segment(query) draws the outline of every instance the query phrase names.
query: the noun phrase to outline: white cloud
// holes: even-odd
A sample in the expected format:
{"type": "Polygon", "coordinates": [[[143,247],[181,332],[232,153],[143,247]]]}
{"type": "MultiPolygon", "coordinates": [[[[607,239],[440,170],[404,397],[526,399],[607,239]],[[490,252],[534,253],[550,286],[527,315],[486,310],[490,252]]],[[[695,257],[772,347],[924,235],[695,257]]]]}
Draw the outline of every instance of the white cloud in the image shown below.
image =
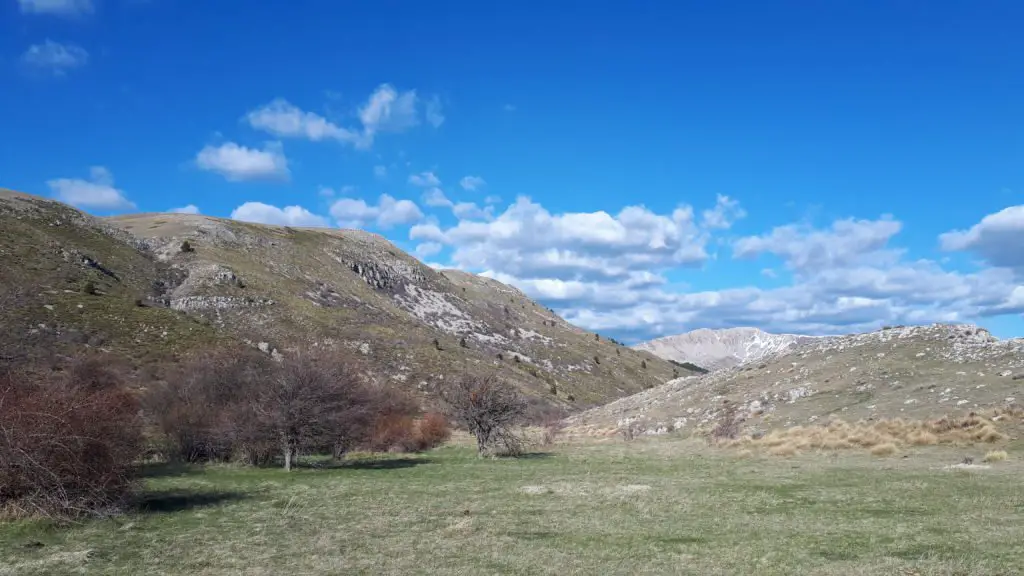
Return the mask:
{"type": "Polygon", "coordinates": [[[423,193],[422,200],[427,206],[436,207],[452,207],[454,204],[444,193],[441,189],[435,187],[427,190],[423,193]]]}
{"type": "Polygon", "coordinates": [[[200,210],[195,204],[189,204],[183,207],[173,208],[167,211],[171,213],[188,214],[201,214],[200,210]]]}
{"type": "Polygon", "coordinates": [[[365,132],[372,140],[373,135],[379,132],[399,132],[419,124],[416,110],[417,98],[415,90],[399,93],[391,84],[382,84],[371,94],[367,102],[359,111],[359,117],[365,132]]]}
{"type": "Polygon", "coordinates": [[[329,226],[327,219],[315,214],[300,206],[287,206],[283,208],[259,202],[246,202],[233,210],[230,218],[241,221],[284,226],[303,227],[325,227],[329,226]]]}
{"type": "Polygon", "coordinates": [[[34,68],[45,69],[58,76],[63,75],[69,70],[84,66],[88,63],[89,55],[87,51],[79,46],[72,44],[63,44],[47,39],[43,43],[30,46],[21,57],[23,63],[34,68]]]}
{"type": "Polygon", "coordinates": [[[489,220],[493,219],[494,206],[488,206],[481,208],[472,202],[459,202],[452,206],[453,213],[459,220],[489,220]]]}
{"type": "Polygon", "coordinates": [[[945,251],[968,251],[978,254],[993,266],[1012,268],[1024,273],[1024,204],[1006,208],[996,213],[985,216],[981,221],[967,230],[951,231],[940,236],[940,244],[945,251]]]}
{"type": "MultiPolygon", "coordinates": [[[[515,276],[580,280],[595,277],[626,277],[631,271],[702,264],[707,257],[704,247],[708,236],[694,224],[692,210],[681,207],[669,215],[658,215],[642,207],[626,207],[614,217],[605,212],[552,214],[526,197],[521,197],[491,222],[464,220],[442,232],[435,227],[415,227],[410,232],[412,238],[445,242],[453,246],[452,261],[459,266],[482,270],[491,269],[515,276]]],[[[470,211],[467,205],[460,210],[470,211]]]]}
{"type": "Polygon", "coordinates": [[[91,0],[18,0],[19,6],[22,13],[45,14],[49,14],[61,16],[72,16],[94,12],[94,7],[91,0]]]}
{"type": "Polygon", "coordinates": [[[442,110],[442,105],[439,97],[435,95],[432,99],[427,102],[425,112],[426,121],[436,128],[440,126],[445,120],[442,110]]]}
{"type": "Polygon", "coordinates": [[[443,247],[440,243],[432,242],[417,244],[415,251],[416,255],[422,258],[431,256],[439,253],[443,247]]]}
{"type": "Polygon", "coordinates": [[[746,217],[746,212],[740,207],[739,202],[724,195],[718,194],[716,201],[716,205],[711,209],[702,211],[703,225],[711,229],[729,229],[735,221],[746,217]]]}
{"type": "Polygon", "coordinates": [[[101,166],[95,166],[90,169],[90,180],[60,178],[47,181],[48,186],[53,194],[61,201],[76,207],[115,211],[134,209],[136,205],[127,199],[123,191],[114,187],[113,178],[109,170],[101,166]]]}
{"type": "Polygon", "coordinates": [[[360,144],[363,137],[360,133],[343,128],[314,113],[303,111],[282,98],[278,98],[247,114],[246,119],[252,128],[265,131],[279,137],[304,138],[312,141],[333,140],[354,144],[360,144]]]}
{"type": "MultiPolygon", "coordinates": [[[[700,211],[698,220],[690,207],[682,207],[670,214],[659,214],[638,206],[626,207],[614,215],[603,212],[554,214],[523,197],[491,222],[462,221],[444,230],[435,223],[424,223],[410,228],[410,240],[441,244],[451,248],[449,266],[481,273],[516,286],[559,311],[566,319],[591,329],[614,332],[624,338],[643,339],[703,327],[757,326],[767,330],[822,334],[875,329],[885,324],[975,321],[986,316],[1024,312],[1024,290],[1009,269],[991,268],[972,273],[952,272],[929,260],[907,260],[904,251],[889,244],[901,229],[901,223],[888,216],[875,220],[841,219],[822,229],[801,225],[780,226],[763,235],[740,239],[733,248],[736,258],[776,254],[793,274],[789,284],[771,289],[751,285],[719,290],[692,291],[667,279],[666,273],[705,263],[712,234],[727,228],[743,212],[731,199],[720,197],[713,208],[700,211]]],[[[985,235],[968,233],[946,241],[950,248],[981,248],[985,235]]],[[[760,266],[750,269],[749,281],[758,283],[760,278],[782,278],[773,271],[760,266]]],[[[1015,218],[1003,220],[1002,229],[1015,229],[1015,218]]]]}
{"type": "Polygon", "coordinates": [[[359,128],[345,128],[313,112],[304,111],[281,97],[245,114],[245,118],[251,127],[284,138],[301,138],[316,142],[328,140],[334,140],[363,149],[371,147],[378,133],[403,131],[418,124],[416,90],[399,92],[389,84],[382,84],[369,97],[365,104],[358,110],[359,128]]]}
{"type": "Polygon", "coordinates": [[[880,250],[902,229],[902,223],[884,215],[880,220],[856,220],[851,218],[835,221],[829,230],[816,230],[804,225],[787,225],[774,228],[769,234],[742,238],[736,241],[733,247],[734,256],[738,258],[750,258],[766,253],[771,253],[783,259],[789,268],[799,271],[808,270],[812,271],[824,268],[854,264],[865,258],[891,260],[898,255],[893,252],[880,250]]]}
{"type": "Polygon", "coordinates": [[[483,187],[486,183],[484,179],[478,176],[465,176],[459,181],[462,188],[468,191],[474,191],[483,187]]]}
{"type": "Polygon", "coordinates": [[[386,166],[382,165],[376,165],[373,169],[374,176],[379,179],[383,179],[387,177],[388,173],[386,166]]]}
{"type": "Polygon", "coordinates": [[[379,199],[377,205],[369,205],[363,199],[344,198],[337,201],[330,207],[330,212],[340,225],[347,227],[362,227],[373,224],[382,229],[387,229],[397,225],[410,224],[423,219],[423,213],[415,203],[406,199],[398,200],[387,194],[382,194],[379,199]]]}
{"type": "Polygon", "coordinates": [[[290,175],[287,160],[280,145],[275,143],[267,144],[263,150],[241,146],[233,142],[228,142],[218,146],[207,145],[196,155],[195,163],[201,169],[220,174],[230,181],[265,180],[286,180],[290,175]]]}
{"type": "Polygon", "coordinates": [[[429,171],[425,171],[418,174],[413,174],[409,176],[408,181],[410,184],[421,187],[434,187],[438,186],[442,183],[437,176],[432,172],[429,171]]]}
{"type": "Polygon", "coordinates": [[[496,195],[490,195],[485,198],[484,202],[487,204],[497,204],[501,202],[501,197],[496,195]]]}

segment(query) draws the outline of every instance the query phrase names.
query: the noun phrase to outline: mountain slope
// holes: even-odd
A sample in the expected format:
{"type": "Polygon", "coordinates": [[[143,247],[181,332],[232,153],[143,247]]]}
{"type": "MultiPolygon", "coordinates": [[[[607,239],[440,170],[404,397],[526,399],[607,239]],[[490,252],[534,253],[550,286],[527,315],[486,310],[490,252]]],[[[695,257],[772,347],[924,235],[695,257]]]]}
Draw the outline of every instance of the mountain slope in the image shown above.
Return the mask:
{"type": "Polygon", "coordinates": [[[197,215],[175,214],[142,214],[105,219],[92,217],[57,202],[11,192],[0,192],[0,255],[5,265],[0,281],[0,289],[11,295],[0,309],[6,333],[16,340],[30,335],[69,345],[82,345],[120,352],[138,360],[175,355],[221,341],[245,341],[270,353],[285,354],[306,347],[339,350],[361,361],[369,376],[425,391],[461,373],[500,372],[541,402],[574,407],[593,405],[665,382],[680,370],[653,355],[619,346],[569,324],[513,287],[460,271],[435,271],[377,235],[357,230],[309,229],[251,224],[197,215]]]}
{"type": "Polygon", "coordinates": [[[805,343],[814,341],[815,337],[788,334],[776,334],[768,333],[756,328],[742,327],[718,330],[699,329],[682,334],[660,338],[635,345],[634,349],[647,351],[667,360],[679,362],[689,362],[710,370],[726,368],[747,362],[752,362],[787,351],[805,343]]]}
{"type": "Polygon", "coordinates": [[[726,401],[737,404],[748,428],[783,426],[812,423],[835,413],[848,421],[891,417],[926,418],[949,413],[1024,403],[1024,339],[999,340],[975,325],[940,325],[899,327],[862,334],[819,338],[787,353],[699,377],[686,377],[571,417],[570,425],[580,431],[609,432],[628,425],[652,432],[672,428],[692,431],[712,425],[722,413],[726,401]]]}

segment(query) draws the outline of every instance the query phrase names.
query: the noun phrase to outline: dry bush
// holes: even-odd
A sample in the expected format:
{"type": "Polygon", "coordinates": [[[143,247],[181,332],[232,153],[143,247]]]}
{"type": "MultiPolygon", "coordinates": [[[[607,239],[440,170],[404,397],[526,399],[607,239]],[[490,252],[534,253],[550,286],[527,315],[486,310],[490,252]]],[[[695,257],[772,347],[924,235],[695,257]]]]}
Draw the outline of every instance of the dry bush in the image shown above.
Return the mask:
{"type": "Polygon", "coordinates": [[[304,355],[275,362],[264,355],[247,349],[227,349],[194,357],[185,362],[178,376],[150,390],[146,403],[158,429],[164,433],[173,455],[186,461],[222,461],[237,457],[252,465],[266,465],[279,454],[288,470],[300,453],[329,452],[337,456],[368,441],[378,412],[391,414],[396,405],[384,395],[364,386],[347,363],[337,357],[304,355]]]}
{"type": "Polygon", "coordinates": [[[716,424],[710,432],[710,440],[713,442],[736,439],[739,435],[743,420],[739,413],[737,404],[726,401],[723,407],[723,411],[716,424]]]}
{"type": "Polygon", "coordinates": [[[550,420],[544,423],[542,429],[541,444],[545,446],[549,446],[554,444],[565,428],[564,420],[558,419],[556,420],[550,420]]]}
{"type": "Polygon", "coordinates": [[[816,449],[827,450],[862,449],[887,455],[889,444],[896,450],[901,446],[923,446],[939,444],[967,445],[977,443],[992,443],[1004,440],[1008,437],[998,430],[993,420],[973,413],[963,417],[945,417],[929,421],[894,419],[888,419],[871,422],[861,421],[852,424],[840,419],[834,419],[824,425],[800,426],[774,430],[760,438],[744,437],[722,443],[723,446],[765,447],[770,449],[787,445],[799,450],[816,449]]]}
{"type": "Polygon", "coordinates": [[[268,357],[252,349],[233,347],[195,355],[185,360],[166,382],[152,385],[145,399],[145,409],[152,418],[157,429],[162,432],[168,444],[169,456],[189,462],[212,461],[225,461],[235,456],[241,456],[253,464],[266,463],[268,448],[259,436],[253,433],[254,419],[248,404],[275,368],[268,357]]]}
{"type": "Polygon", "coordinates": [[[142,432],[135,397],[125,389],[118,375],[89,360],[75,363],[63,373],[47,376],[6,373],[0,375],[0,506],[18,515],[42,515],[65,518],[91,514],[108,514],[121,510],[131,493],[134,481],[134,462],[142,451],[142,432]]]}
{"type": "Polygon", "coordinates": [[[476,437],[479,454],[506,455],[514,456],[521,454],[525,442],[515,428],[525,419],[528,405],[515,388],[495,375],[480,377],[467,375],[441,390],[440,398],[449,417],[476,437]]]}
{"type": "Polygon", "coordinates": [[[417,423],[411,415],[403,414],[385,414],[377,417],[374,422],[371,437],[365,448],[372,452],[412,452],[417,450],[417,423]]]}
{"type": "Polygon", "coordinates": [[[422,417],[417,423],[418,443],[418,450],[424,450],[434,448],[443,444],[449,440],[451,436],[451,430],[447,418],[442,414],[435,412],[429,412],[422,417]]]}
{"type": "Polygon", "coordinates": [[[984,456],[983,461],[988,463],[1004,461],[1008,459],[1008,455],[1006,451],[1000,450],[998,451],[990,451],[984,456]]]}

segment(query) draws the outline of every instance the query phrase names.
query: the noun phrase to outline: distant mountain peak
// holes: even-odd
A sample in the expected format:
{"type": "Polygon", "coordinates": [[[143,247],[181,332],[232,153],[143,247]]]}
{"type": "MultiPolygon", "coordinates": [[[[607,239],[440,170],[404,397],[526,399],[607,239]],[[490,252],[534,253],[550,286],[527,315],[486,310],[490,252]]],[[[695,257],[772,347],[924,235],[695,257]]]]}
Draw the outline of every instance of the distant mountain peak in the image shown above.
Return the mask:
{"type": "Polygon", "coordinates": [[[637,344],[633,348],[650,352],[664,359],[679,362],[689,362],[710,370],[727,368],[743,363],[757,361],[789,350],[804,343],[815,340],[819,337],[790,334],[773,334],[754,327],[738,327],[723,329],[714,329],[702,328],[677,335],[664,337],[637,344]]]}

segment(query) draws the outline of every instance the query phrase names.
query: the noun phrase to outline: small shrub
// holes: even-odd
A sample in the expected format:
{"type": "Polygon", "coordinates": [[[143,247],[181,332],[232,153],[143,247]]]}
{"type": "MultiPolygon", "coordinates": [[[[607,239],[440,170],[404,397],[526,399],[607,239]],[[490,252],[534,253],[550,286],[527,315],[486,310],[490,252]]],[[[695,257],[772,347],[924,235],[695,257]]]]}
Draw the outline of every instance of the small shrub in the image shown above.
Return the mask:
{"type": "Polygon", "coordinates": [[[459,343],[461,348],[468,348],[468,344],[466,338],[462,336],[459,343]]]}
{"type": "Polygon", "coordinates": [[[1008,459],[1008,455],[1006,451],[999,450],[997,451],[990,451],[984,456],[983,461],[986,462],[991,463],[1004,461],[1008,459]]]}
{"type": "Polygon", "coordinates": [[[503,361],[504,359],[504,358],[503,354],[499,352],[499,353],[496,354],[496,358],[500,361],[503,361]]]}
{"type": "Polygon", "coordinates": [[[549,446],[554,444],[561,433],[564,429],[564,422],[561,420],[550,420],[544,424],[542,429],[541,444],[545,446],[549,446]]]}
{"type": "Polygon", "coordinates": [[[188,240],[184,240],[180,246],[180,251],[183,253],[190,253],[195,251],[194,249],[188,240]]]}
{"type": "Polygon", "coordinates": [[[647,365],[646,360],[642,360],[641,365],[641,369],[647,369],[647,365]]]}
{"type": "Polygon", "coordinates": [[[436,338],[434,339],[433,340],[433,344],[436,350],[443,350],[442,346],[438,339],[436,338]]]}
{"type": "Polygon", "coordinates": [[[94,282],[90,280],[86,280],[83,284],[81,291],[83,294],[90,295],[97,295],[98,290],[94,282]]]}
{"type": "Polygon", "coordinates": [[[738,414],[737,403],[727,403],[724,406],[723,414],[719,418],[718,422],[711,431],[710,436],[713,441],[731,440],[738,437],[742,423],[742,420],[738,414]]]}
{"type": "Polygon", "coordinates": [[[595,364],[601,364],[599,356],[595,355],[593,358],[595,364]]]}
{"type": "Polygon", "coordinates": [[[451,436],[451,430],[447,418],[442,414],[435,412],[429,412],[420,419],[417,424],[417,430],[418,450],[425,450],[437,447],[443,444],[449,440],[451,436]]]}

